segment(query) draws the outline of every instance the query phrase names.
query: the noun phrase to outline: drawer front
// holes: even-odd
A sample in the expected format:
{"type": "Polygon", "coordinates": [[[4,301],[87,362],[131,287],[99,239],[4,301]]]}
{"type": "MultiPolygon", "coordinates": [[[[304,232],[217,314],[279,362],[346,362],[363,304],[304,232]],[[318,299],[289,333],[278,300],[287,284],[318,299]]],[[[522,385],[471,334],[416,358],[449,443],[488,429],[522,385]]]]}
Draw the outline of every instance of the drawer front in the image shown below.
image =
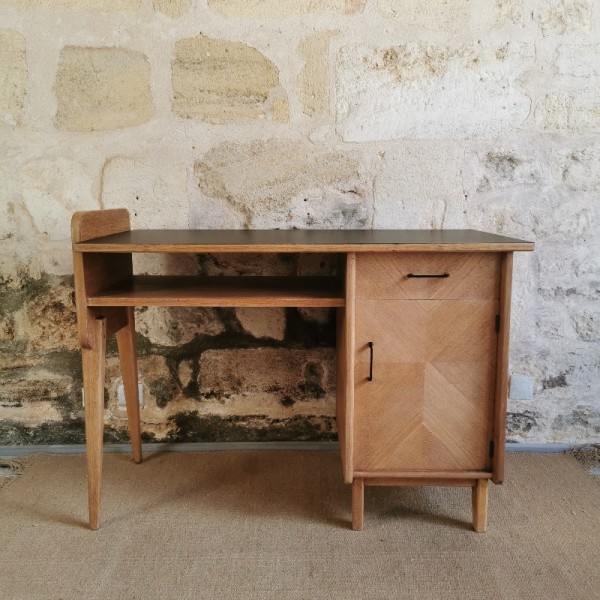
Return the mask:
{"type": "Polygon", "coordinates": [[[497,253],[364,253],[356,256],[356,297],[368,299],[494,299],[499,297],[499,290],[501,255],[497,253]]]}

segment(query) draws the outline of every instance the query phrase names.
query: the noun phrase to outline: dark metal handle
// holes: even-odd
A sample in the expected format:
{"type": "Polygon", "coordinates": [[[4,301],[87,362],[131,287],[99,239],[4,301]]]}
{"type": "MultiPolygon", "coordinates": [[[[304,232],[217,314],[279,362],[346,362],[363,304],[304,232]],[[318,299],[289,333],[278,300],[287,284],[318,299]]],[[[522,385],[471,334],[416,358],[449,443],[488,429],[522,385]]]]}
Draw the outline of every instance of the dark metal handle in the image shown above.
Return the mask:
{"type": "Polygon", "coordinates": [[[409,273],[406,278],[447,278],[450,276],[449,273],[437,274],[417,274],[409,273]]]}
{"type": "Polygon", "coordinates": [[[370,363],[368,381],[373,381],[373,353],[374,343],[372,342],[368,342],[368,345],[370,349],[370,363]]]}

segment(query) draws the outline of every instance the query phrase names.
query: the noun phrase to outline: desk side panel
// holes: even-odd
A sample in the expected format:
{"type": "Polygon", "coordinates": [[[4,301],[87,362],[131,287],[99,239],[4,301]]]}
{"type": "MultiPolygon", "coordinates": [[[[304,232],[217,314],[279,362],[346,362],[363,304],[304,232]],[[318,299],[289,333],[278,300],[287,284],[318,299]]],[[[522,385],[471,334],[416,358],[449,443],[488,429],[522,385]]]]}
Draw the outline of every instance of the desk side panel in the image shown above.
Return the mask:
{"type": "Polygon", "coordinates": [[[336,417],[344,481],[351,484],[353,477],[353,430],[354,408],[354,326],[355,284],[355,254],[351,253],[346,256],[344,276],[345,282],[345,308],[338,309],[337,316],[337,357],[336,374],[337,380],[336,417]]]}
{"type": "Polygon", "coordinates": [[[509,334],[510,328],[512,282],[513,252],[507,252],[502,255],[500,282],[499,328],[497,346],[497,363],[493,432],[494,454],[492,462],[493,475],[492,480],[495,484],[501,484],[504,479],[506,420],[508,389],[509,334]]]}
{"type": "Polygon", "coordinates": [[[92,309],[88,306],[87,299],[99,291],[133,276],[133,271],[131,254],[88,254],[76,250],[77,243],[101,236],[130,231],[130,220],[128,211],[124,209],[84,211],[74,213],[71,223],[71,228],[73,247],[73,259],[75,300],[80,342],[81,348],[90,348],[92,343],[91,320],[100,316],[107,317],[107,335],[111,335],[127,324],[126,311],[120,308],[112,308],[92,309]]]}

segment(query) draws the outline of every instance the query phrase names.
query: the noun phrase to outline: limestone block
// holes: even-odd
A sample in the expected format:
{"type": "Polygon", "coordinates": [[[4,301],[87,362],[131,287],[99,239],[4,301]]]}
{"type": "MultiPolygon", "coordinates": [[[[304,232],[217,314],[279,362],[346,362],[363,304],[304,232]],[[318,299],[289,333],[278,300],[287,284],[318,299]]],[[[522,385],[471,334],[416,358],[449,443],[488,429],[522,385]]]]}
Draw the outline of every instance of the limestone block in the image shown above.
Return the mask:
{"type": "Polygon", "coordinates": [[[52,240],[70,240],[70,222],[72,213],[78,210],[92,210],[100,208],[92,192],[92,182],[90,177],[79,163],[65,158],[39,159],[26,164],[22,167],[20,175],[23,201],[38,231],[52,240]]]}
{"type": "Polygon", "coordinates": [[[449,137],[462,138],[492,137],[521,124],[529,114],[531,101],[518,81],[521,76],[533,63],[534,55],[532,44],[510,42],[503,45],[476,45],[453,48],[423,43],[411,43],[389,48],[378,48],[363,46],[345,47],[340,51],[337,62],[337,115],[338,129],[345,140],[358,142],[407,138],[420,139],[449,137]]]}
{"type": "MultiPolygon", "coordinates": [[[[341,228],[364,227],[369,221],[368,185],[360,173],[360,164],[357,156],[304,141],[270,140],[242,144],[224,143],[210,150],[195,166],[195,174],[201,194],[218,202],[232,214],[230,222],[244,227],[267,228],[275,226],[317,228],[341,228]]],[[[200,210],[203,219],[208,219],[215,214],[200,210]]],[[[224,225],[225,221],[210,223],[215,226],[224,225]]]]}
{"type": "Polygon", "coordinates": [[[13,420],[26,425],[35,425],[41,422],[56,421],[64,418],[54,401],[71,393],[73,382],[70,376],[57,373],[54,369],[47,369],[42,366],[12,369],[0,372],[0,420],[13,420]]]}
{"type": "Polygon", "coordinates": [[[329,63],[328,56],[330,39],[339,33],[336,31],[323,31],[315,34],[303,40],[299,46],[299,52],[306,62],[299,76],[299,81],[301,92],[301,97],[304,113],[310,116],[325,114],[329,109],[329,63]]]}
{"type": "Polygon", "coordinates": [[[362,11],[366,0],[254,0],[250,2],[246,0],[208,0],[209,7],[219,13],[229,17],[285,17],[306,14],[350,14],[362,11]]]}
{"type": "Polygon", "coordinates": [[[285,331],[285,310],[282,308],[236,308],[236,317],[246,332],[258,338],[269,338],[283,340],[285,331]]]}
{"type": "Polygon", "coordinates": [[[0,0],[0,5],[4,4],[16,7],[21,9],[36,10],[96,10],[106,12],[124,11],[125,10],[133,11],[139,9],[141,4],[141,0],[0,0]]]}
{"type": "Polygon", "coordinates": [[[593,312],[586,311],[572,316],[571,321],[579,338],[586,342],[596,342],[600,341],[600,310],[597,309],[593,312]]]}
{"type": "MultiPolygon", "coordinates": [[[[541,238],[547,235],[555,238],[561,236],[568,240],[574,241],[594,231],[594,225],[599,222],[600,212],[590,197],[578,195],[568,192],[560,203],[552,211],[546,210],[539,223],[534,229],[535,235],[541,238]]],[[[599,230],[596,235],[600,234],[599,230]]]]}
{"type": "Polygon", "coordinates": [[[282,119],[280,102],[273,111],[271,94],[279,85],[279,73],[277,67],[257,50],[240,42],[198,36],[194,38],[183,39],[176,42],[172,64],[173,110],[179,116],[186,118],[193,118],[217,124],[254,120],[269,115],[276,120],[282,119]]]}
{"type": "Polygon", "coordinates": [[[312,349],[259,348],[255,349],[241,349],[209,350],[203,353],[200,362],[199,388],[201,394],[216,393],[220,394],[243,393],[251,393],[261,391],[278,392],[294,401],[323,397],[335,389],[334,358],[335,351],[331,349],[312,349]]]}
{"type": "Polygon", "coordinates": [[[136,331],[145,337],[153,344],[167,347],[171,347],[188,343],[199,335],[212,336],[220,334],[224,331],[224,326],[213,309],[205,308],[181,308],[177,307],[171,308],[152,307],[138,310],[136,314],[136,331]]]}
{"type": "MultiPolygon", "coordinates": [[[[589,442],[593,434],[600,435],[600,411],[593,395],[590,399],[590,404],[578,404],[570,413],[557,415],[552,424],[553,429],[566,437],[569,441],[574,440],[584,442],[589,442]]],[[[591,449],[590,453],[592,461],[597,462],[595,446],[589,446],[591,449]]]]}
{"type": "Polygon", "coordinates": [[[537,155],[532,156],[518,150],[499,148],[495,150],[488,150],[476,157],[476,164],[473,169],[474,191],[478,193],[484,193],[500,191],[526,186],[541,186],[549,183],[549,177],[540,159],[537,155]]]}
{"type": "Polygon", "coordinates": [[[297,260],[293,254],[251,253],[220,253],[216,254],[207,254],[199,255],[198,260],[200,274],[208,276],[233,276],[237,275],[250,276],[288,276],[296,274],[297,260]]]}
{"type": "Polygon", "coordinates": [[[95,131],[116,129],[138,125],[146,122],[155,114],[150,87],[150,67],[147,59],[142,53],[124,48],[110,47],[83,47],[67,46],[61,51],[54,89],[56,94],[57,110],[55,121],[57,127],[71,131],[95,131]]]}
{"type": "Polygon", "coordinates": [[[173,19],[181,17],[187,13],[189,9],[189,4],[190,0],[153,0],[153,4],[154,10],[158,11],[173,19]]]}
{"type": "Polygon", "coordinates": [[[538,102],[535,111],[536,124],[541,128],[547,130],[585,132],[600,132],[600,86],[576,92],[563,92],[549,93],[538,102]]]}
{"type": "Polygon", "coordinates": [[[14,340],[15,336],[14,325],[14,321],[10,315],[4,315],[0,314],[0,346],[4,347],[8,344],[14,340]]]}
{"type": "Polygon", "coordinates": [[[544,35],[555,34],[561,35],[575,31],[584,31],[589,30],[592,19],[592,15],[591,4],[589,0],[537,0],[532,12],[533,18],[540,26],[544,35]]]}
{"type": "Polygon", "coordinates": [[[329,322],[332,317],[332,310],[327,308],[297,308],[299,313],[305,321],[318,323],[323,325],[329,322]]]}
{"type": "Polygon", "coordinates": [[[159,164],[149,160],[138,160],[126,157],[114,157],[107,161],[102,172],[102,203],[104,208],[129,208],[132,220],[132,226],[140,228],[171,229],[186,229],[188,224],[188,202],[186,190],[186,167],[182,165],[159,164]]]}
{"type": "Polygon", "coordinates": [[[24,101],[26,96],[27,74],[25,39],[20,33],[10,30],[0,30],[0,121],[9,124],[21,124],[24,101]]]}
{"type": "Polygon", "coordinates": [[[497,16],[496,21],[498,25],[503,25],[504,23],[523,24],[523,0],[496,0],[496,8],[497,16]]]}
{"type": "Polygon", "coordinates": [[[432,30],[440,30],[452,32],[464,31],[470,24],[470,0],[378,0],[378,8],[385,17],[398,20],[404,25],[432,30]]]}
{"type": "Polygon", "coordinates": [[[285,98],[273,98],[271,105],[271,110],[272,116],[274,121],[278,123],[287,123],[290,119],[290,110],[288,100],[285,98]]]}
{"type": "Polygon", "coordinates": [[[575,190],[591,192],[597,192],[600,188],[600,144],[589,144],[562,154],[558,158],[559,167],[561,172],[561,179],[570,189],[575,190]]]}
{"type": "Polygon", "coordinates": [[[571,75],[577,77],[593,77],[600,76],[600,44],[581,45],[564,44],[558,47],[557,52],[556,68],[558,73],[564,75],[571,75]]]}
{"type": "MultiPolygon", "coordinates": [[[[144,386],[144,391],[149,409],[163,408],[178,397],[178,385],[169,368],[169,363],[165,357],[160,355],[148,355],[138,359],[138,368],[140,375],[140,381],[144,386]]],[[[142,411],[141,418],[145,421],[149,411],[142,411]]]]}
{"type": "Polygon", "coordinates": [[[327,276],[336,275],[338,271],[338,259],[335,254],[327,253],[323,254],[315,253],[302,253],[298,255],[297,274],[304,276],[327,276]]]}
{"type": "Polygon", "coordinates": [[[49,291],[35,295],[14,315],[15,321],[15,337],[28,340],[28,350],[79,350],[79,343],[74,298],[74,292],[71,286],[63,283],[53,287],[49,291]]]}
{"type": "Polygon", "coordinates": [[[382,171],[375,179],[375,205],[374,228],[403,228],[414,229],[423,228],[460,227],[463,223],[464,198],[461,171],[463,152],[459,145],[425,142],[413,142],[385,152],[382,171]]]}

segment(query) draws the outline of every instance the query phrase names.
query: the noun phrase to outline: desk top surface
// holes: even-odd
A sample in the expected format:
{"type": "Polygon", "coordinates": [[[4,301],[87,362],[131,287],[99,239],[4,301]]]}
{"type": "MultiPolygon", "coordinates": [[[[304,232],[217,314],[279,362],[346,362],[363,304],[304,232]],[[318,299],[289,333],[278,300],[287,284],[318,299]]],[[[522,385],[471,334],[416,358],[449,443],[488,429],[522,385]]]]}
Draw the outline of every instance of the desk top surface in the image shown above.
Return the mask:
{"type": "Polygon", "coordinates": [[[348,252],[415,251],[526,251],[535,249],[533,242],[472,230],[231,230],[149,230],[133,230],[92,239],[74,244],[74,250],[85,252],[152,252],[175,253],[226,252],[348,252]]]}

